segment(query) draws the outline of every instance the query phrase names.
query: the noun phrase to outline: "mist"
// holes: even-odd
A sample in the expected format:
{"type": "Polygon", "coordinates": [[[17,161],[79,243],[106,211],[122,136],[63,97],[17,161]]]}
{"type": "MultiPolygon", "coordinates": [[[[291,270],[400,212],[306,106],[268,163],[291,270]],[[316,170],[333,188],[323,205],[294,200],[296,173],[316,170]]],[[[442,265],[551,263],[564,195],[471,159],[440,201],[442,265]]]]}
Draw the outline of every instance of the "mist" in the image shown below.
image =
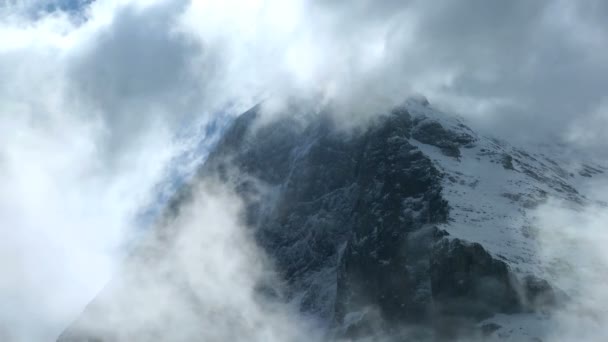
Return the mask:
{"type": "MultiPolygon", "coordinates": [[[[198,129],[219,119],[223,124],[262,101],[268,118],[288,114],[290,99],[302,99],[330,109],[339,127],[360,126],[414,94],[424,94],[436,107],[461,114],[474,127],[520,143],[559,143],[572,150],[605,161],[606,141],[602,137],[608,121],[605,90],[608,86],[608,28],[604,22],[608,12],[606,2],[518,1],[500,4],[472,0],[459,3],[414,1],[260,1],[148,0],[44,1],[11,0],[0,2],[0,231],[0,339],[8,341],[53,341],[120,270],[132,244],[148,227],[142,227],[137,218],[156,201],[171,177],[176,157],[213,144],[213,139],[200,142],[192,136],[198,129]]],[[[243,307],[237,316],[244,330],[231,331],[230,326],[207,330],[209,339],[227,339],[226,332],[252,334],[259,340],[311,340],[309,323],[287,306],[257,301],[253,289],[258,280],[273,273],[273,268],[248,237],[239,220],[240,200],[228,189],[214,189],[197,196],[202,212],[188,214],[172,223],[186,231],[181,255],[175,256],[192,288],[206,292],[193,294],[216,306],[243,307]],[[227,269],[217,269],[217,263],[233,260],[227,269]],[[205,244],[211,236],[221,242],[213,247],[205,244]],[[204,273],[197,272],[201,264],[211,268],[204,273]],[[234,302],[212,302],[234,296],[234,302]]],[[[538,212],[539,226],[548,227],[538,248],[544,260],[567,259],[572,278],[557,273],[554,279],[577,294],[578,308],[568,307],[556,316],[561,330],[547,340],[568,340],[568,336],[584,336],[588,340],[603,340],[602,326],[608,316],[598,304],[604,297],[602,271],[608,263],[603,248],[606,215],[604,206],[596,203],[576,212],[553,203],[538,212]],[[586,269],[591,264],[598,265],[600,271],[586,269]]],[[[188,321],[196,317],[180,302],[168,308],[188,321]]],[[[160,285],[150,293],[168,296],[173,287],[160,285]]],[[[181,173],[187,177],[202,159],[196,159],[181,173]]],[[[162,320],[162,317],[137,317],[133,320],[162,320]]]]}
{"type": "MultiPolygon", "coordinates": [[[[180,205],[179,214],[167,217],[138,241],[130,255],[124,259],[115,277],[100,293],[97,301],[88,306],[71,334],[77,334],[83,328],[85,336],[101,336],[115,340],[137,340],[190,341],[194,339],[209,341],[226,341],[246,338],[253,341],[300,341],[321,340],[321,330],[297,314],[297,308],[279,300],[280,286],[274,285],[265,289],[265,293],[260,291],[261,284],[277,284],[270,261],[256,245],[251,233],[243,222],[243,202],[227,185],[216,181],[207,180],[194,186],[188,201],[180,205]]],[[[72,335],[61,336],[69,341],[72,335]]],[[[76,340],[84,337],[75,335],[76,340]]]]}
{"type": "Polygon", "coordinates": [[[608,336],[605,326],[608,318],[608,312],[603,304],[606,299],[605,285],[608,266],[608,256],[605,248],[607,241],[606,228],[608,224],[608,211],[606,207],[606,183],[593,185],[592,196],[599,201],[574,210],[569,204],[558,201],[551,201],[537,210],[537,227],[539,231],[539,252],[543,265],[552,277],[552,281],[570,296],[566,305],[552,314],[550,318],[551,328],[547,330],[547,341],[569,341],[577,339],[592,341],[601,341],[608,336]]]}

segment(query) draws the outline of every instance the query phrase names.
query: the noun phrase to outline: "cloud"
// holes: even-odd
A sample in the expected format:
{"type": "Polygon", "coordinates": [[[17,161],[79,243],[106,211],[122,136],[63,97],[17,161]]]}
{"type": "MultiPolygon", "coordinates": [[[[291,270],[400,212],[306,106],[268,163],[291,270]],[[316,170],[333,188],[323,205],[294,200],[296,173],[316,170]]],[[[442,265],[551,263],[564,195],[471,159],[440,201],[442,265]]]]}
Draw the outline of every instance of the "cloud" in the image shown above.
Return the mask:
{"type": "MultiPolygon", "coordinates": [[[[115,269],[115,260],[125,253],[120,250],[134,230],[133,217],[150,198],[155,186],[163,177],[167,163],[182,148],[174,138],[174,130],[194,111],[177,98],[173,103],[164,103],[162,97],[177,89],[175,80],[165,74],[153,75],[164,68],[173,75],[190,61],[173,57],[164,48],[180,48],[181,37],[170,37],[168,19],[160,17],[147,26],[150,39],[128,23],[142,16],[158,17],[159,7],[112,4],[106,1],[86,9],[87,21],[83,23],[64,13],[51,13],[35,19],[16,10],[0,17],[0,73],[3,81],[0,86],[0,219],[2,223],[0,301],[5,304],[0,312],[0,339],[10,341],[51,341],[100,289],[115,269]],[[151,57],[156,61],[148,65],[140,61],[142,52],[166,52],[168,57],[151,57]],[[114,88],[135,81],[128,91],[114,88]],[[148,76],[147,81],[160,84],[147,87],[143,76],[148,76]],[[139,45],[137,49],[126,49],[124,44],[139,45]],[[90,73],[76,70],[86,66],[90,73]],[[113,35],[121,36],[115,43],[113,35]]],[[[170,14],[172,7],[163,7],[170,14]]]]}
{"type": "MultiPolygon", "coordinates": [[[[357,116],[383,111],[413,93],[423,93],[440,107],[459,112],[478,127],[510,139],[538,142],[549,139],[577,144],[568,138],[569,127],[590,119],[603,100],[603,90],[606,86],[607,29],[601,18],[608,10],[601,0],[575,4],[566,1],[546,2],[512,1],[502,5],[472,0],[459,3],[440,1],[432,4],[422,1],[385,1],[380,4],[373,1],[359,0],[354,2],[333,1],[291,2],[267,1],[214,3],[194,0],[185,14],[187,30],[221,50],[222,60],[230,66],[220,75],[221,93],[232,93],[235,98],[259,98],[269,95],[281,98],[295,95],[322,98],[336,106],[336,112],[349,114],[339,118],[343,124],[357,116]]],[[[597,142],[594,149],[598,152],[602,144],[597,142]]]]}
{"type": "MultiPolygon", "coordinates": [[[[137,243],[136,253],[126,259],[117,277],[108,284],[95,301],[78,320],[70,335],[62,336],[68,339],[72,337],[79,340],[97,333],[103,338],[114,338],[118,340],[149,339],[168,341],[190,341],[194,339],[209,341],[239,340],[245,337],[253,341],[301,341],[320,340],[320,334],[310,323],[295,314],[296,308],[283,304],[260,291],[260,283],[277,284],[267,258],[256,245],[249,229],[240,221],[243,216],[241,199],[226,186],[208,180],[193,187],[191,200],[181,206],[178,216],[167,220],[137,243]],[[84,336],[78,336],[79,329],[84,329],[84,336]]],[[[275,289],[266,291],[281,291],[274,284],[275,289]]]]}
{"type": "Polygon", "coordinates": [[[436,105],[462,113],[476,126],[511,139],[561,141],[603,156],[607,78],[607,5],[602,0],[593,0],[582,3],[513,1],[498,4],[480,0],[452,1],[308,1],[100,0],[94,1],[10,1],[0,4],[0,121],[0,217],[3,223],[0,250],[3,270],[0,297],[12,309],[0,311],[0,331],[14,340],[50,340],[107,279],[114,268],[116,250],[133,230],[133,217],[151,197],[175,155],[189,148],[190,140],[178,141],[175,134],[185,127],[211,122],[218,110],[230,117],[263,100],[272,100],[280,112],[291,97],[310,99],[334,109],[336,120],[344,126],[360,123],[402,101],[411,93],[423,93],[436,105]]]}
{"type": "MultiPolygon", "coordinates": [[[[551,278],[552,283],[569,295],[568,303],[551,314],[545,336],[548,341],[569,341],[580,339],[591,341],[601,341],[605,339],[605,327],[608,322],[608,311],[603,303],[608,299],[605,284],[607,280],[608,258],[605,247],[608,242],[608,236],[605,229],[608,223],[608,212],[605,205],[591,205],[578,209],[574,209],[566,203],[552,201],[538,209],[536,223],[539,233],[539,254],[541,263],[551,278]]],[[[605,183],[599,189],[606,190],[605,183]]]]}

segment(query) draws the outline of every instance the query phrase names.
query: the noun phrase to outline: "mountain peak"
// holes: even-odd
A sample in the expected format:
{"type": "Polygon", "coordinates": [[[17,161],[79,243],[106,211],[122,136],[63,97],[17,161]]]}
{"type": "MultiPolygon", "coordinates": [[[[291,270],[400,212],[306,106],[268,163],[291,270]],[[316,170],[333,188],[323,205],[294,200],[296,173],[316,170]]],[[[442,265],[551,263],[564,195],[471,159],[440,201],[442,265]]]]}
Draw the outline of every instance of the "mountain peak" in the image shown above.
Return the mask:
{"type": "MultiPolygon", "coordinates": [[[[294,121],[287,115],[257,127],[260,107],[255,107],[238,118],[226,132],[194,179],[171,204],[170,215],[180,216],[179,208],[192,201],[192,186],[211,180],[230,186],[243,201],[245,221],[257,244],[273,263],[278,281],[261,285],[264,293],[281,293],[270,297],[295,304],[300,312],[319,321],[329,337],[366,338],[380,335],[397,337],[417,331],[444,338],[480,330],[479,322],[499,314],[517,315],[558,304],[567,297],[553,285],[544,260],[535,255],[532,210],[553,195],[578,206],[588,200],[573,186],[575,177],[549,157],[526,152],[498,140],[479,135],[458,119],[434,110],[425,97],[414,97],[360,131],[344,134],[323,123],[323,116],[315,116],[303,123],[294,121]]],[[[107,338],[99,331],[82,329],[77,322],[58,341],[80,341],[85,336],[107,338]]],[[[97,309],[116,294],[106,290],[91,306],[97,309]]],[[[604,171],[590,167],[581,177],[604,171]]],[[[119,304],[126,310],[138,310],[126,301],[119,304]]],[[[83,316],[92,315],[90,309],[83,316]]]]}

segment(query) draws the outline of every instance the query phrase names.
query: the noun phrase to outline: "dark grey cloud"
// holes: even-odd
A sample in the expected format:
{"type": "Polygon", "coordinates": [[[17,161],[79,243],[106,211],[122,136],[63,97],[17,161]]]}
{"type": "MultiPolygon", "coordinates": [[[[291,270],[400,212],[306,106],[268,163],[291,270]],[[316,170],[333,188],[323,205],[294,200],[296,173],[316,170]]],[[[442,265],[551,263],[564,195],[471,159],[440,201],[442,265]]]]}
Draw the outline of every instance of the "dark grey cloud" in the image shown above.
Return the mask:
{"type": "Polygon", "coordinates": [[[156,4],[142,8],[135,5],[121,6],[114,12],[110,22],[86,38],[78,50],[69,51],[65,61],[66,67],[67,91],[71,93],[81,110],[82,115],[98,114],[107,130],[106,147],[109,158],[130,144],[137,141],[140,134],[149,131],[150,125],[161,124],[173,129],[185,120],[199,114],[204,76],[195,70],[195,64],[202,55],[202,45],[184,33],[176,30],[176,22],[188,3],[184,0],[156,4]]]}
{"type": "MultiPolygon", "coordinates": [[[[299,12],[292,24],[272,29],[259,23],[257,35],[249,37],[229,36],[235,44],[249,45],[257,58],[240,64],[236,75],[249,73],[242,70],[257,69],[258,87],[272,88],[273,84],[298,83],[301,72],[309,77],[299,94],[315,89],[331,93],[337,102],[349,104],[341,107],[343,112],[355,112],[359,108],[374,112],[368,102],[393,104],[412,92],[423,93],[439,106],[459,113],[469,119],[473,125],[510,140],[539,142],[546,141],[562,141],[600,152],[604,142],[595,138],[582,140],[571,132],[586,122],[607,114],[600,114],[607,84],[607,26],[602,19],[608,14],[607,6],[601,1],[578,3],[563,1],[513,1],[497,3],[472,0],[462,2],[444,1],[390,1],[380,2],[360,0],[351,2],[342,1],[292,2],[299,12]],[[264,69],[264,62],[274,60],[273,68],[279,67],[293,56],[288,53],[269,54],[263,48],[268,44],[283,52],[295,49],[303,61],[287,67],[284,74],[276,75],[275,69],[264,69]],[[288,39],[281,40],[282,28],[292,29],[288,39]]],[[[243,18],[236,14],[222,12],[227,24],[238,24],[243,18]]],[[[267,21],[280,14],[261,10],[256,23],[267,21]]]]}
{"type": "MultiPolygon", "coordinates": [[[[545,140],[558,140],[579,143],[570,133],[573,128],[595,116],[605,100],[605,90],[608,85],[608,48],[608,27],[603,19],[608,13],[606,2],[528,1],[491,2],[472,0],[462,2],[444,1],[397,1],[377,2],[361,0],[353,2],[332,1],[315,3],[308,19],[312,24],[328,15],[331,19],[320,35],[339,47],[331,51],[336,54],[357,53],[356,49],[348,51],[348,41],[370,39],[366,32],[376,30],[372,37],[384,43],[382,59],[374,71],[375,77],[366,79],[362,86],[368,89],[379,88],[378,93],[398,94],[397,88],[426,94],[434,102],[442,107],[457,111],[479,126],[508,139],[540,141],[545,140]]],[[[602,148],[603,141],[587,141],[584,147],[602,148]]],[[[355,64],[350,72],[363,77],[355,64]]]]}
{"type": "Polygon", "coordinates": [[[185,7],[183,0],[141,9],[134,6],[126,6],[118,8],[109,23],[85,41],[81,49],[75,52],[67,62],[71,78],[77,91],[103,108],[107,108],[109,115],[116,111],[120,111],[130,103],[174,104],[184,95],[189,95],[189,88],[195,86],[193,80],[187,78],[187,74],[191,72],[190,65],[200,51],[200,45],[186,36],[174,30],[176,18],[185,7]]]}
{"type": "Polygon", "coordinates": [[[513,1],[497,3],[481,1],[441,2],[417,2],[411,5],[417,22],[414,28],[414,42],[401,51],[399,46],[394,47],[402,56],[401,64],[406,75],[421,75],[424,82],[424,74],[443,69],[451,70],[453,74],[448,82],[435,84],[429,96],[445,97],[444,105],[458,109],[465,117],[475,113],[475,105],[498,100],[498,106],[491,106],[471,118],[509,138],[566,138],[571,125],[587,120],[603,101],[608,80],[606,43],[608,38],[607,26],[601,18],[608,14],[606,6],[601,0],[582,3],[513,1]],[[468,99],[463,106],[458,102],[468,99]]]}

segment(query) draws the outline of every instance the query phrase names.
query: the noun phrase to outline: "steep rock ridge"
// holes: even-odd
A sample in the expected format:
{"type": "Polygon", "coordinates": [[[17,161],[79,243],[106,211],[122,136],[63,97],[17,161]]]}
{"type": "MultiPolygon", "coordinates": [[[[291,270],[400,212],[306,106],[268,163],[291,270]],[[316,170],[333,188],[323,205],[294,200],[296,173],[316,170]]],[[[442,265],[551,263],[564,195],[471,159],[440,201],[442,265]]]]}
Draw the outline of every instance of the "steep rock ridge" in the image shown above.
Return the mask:
{"type": "Polygon", "coordinates": [[[530,148],[524,149],[511,146],[506,142],[478,134],[467,127],[456,117],[445,114],[412,100],[406,105],[413,117],[421,117],[428,121],[436,122],[455,135],[468,135],[473,142],[460,149],[460,157],[447,156],[439,146],[415,139],[411,142],[428,156],[444,176],[442,180],[443,196],[450,204],[450,220],[440,226],[453,236],[468,241],[480,243],[493,255],[508,263],[521,276],[533,274],[546,278],[552,274],[550,263],[537,257],[538,244],[535,238],[538,232],[534,224],[534,209],[552,199],[559,199],[576,209],[592,202],[577,190],[586,177],[600,175],[606,171],[602,166],[584,164],[582,168],[560,160],[558,155],[550,154],[530,148]]]}
{"type": "MultiPolygon", "coordinates": [[[[256,125],[259,108],[254,108],[239,117],[227,131],[198,173],[195,182],[208,178],[217,178],[233,185],[246,203],[246,222],[254,230],[257,242],[273,261],[282,280],[281,284],[260,284],[266,293],[297,303],[303,313],[315,317],[337,335],[356,338],[377,334],[396,334],[404,324],[415,324],[436,330],[445,328],[445,319],[456,319],[458,325],[469,325],[498,313],[512,314],[532,310],[535,304],[553,302],[556,296],[548,283],[532,275],[546,276],[533,254],[533,241],[520,231],[527,219],[525,207],[537,205],[549,194],[559,194],[576,204],[586,201],[568,181],[569,172],[550,159],[538,157],[475,133],[458,120],[449,118],[433,109],[426,101],[411,101],[380,117],[367,129],[346,134],[335,129],[329,116],[323,113],[309,115],[303,120],[288,116],[265,125],[256,125]]],[[[169,215],[176,215],[191,196],[187,186],[169,205],[169,215]]],[[[59,341],[86,341],[86,331],[74,336],[75,325],[59,341]]],[[[600,168],[591,166],[586,173],[601,172],[600,168]]],[[[113,294],[106,292],[92,304],[113,294]]],[[[444,337],[454,336],[449,330],[444,337]]]]}
{"type": "Polygon", "coordinates": [[[366,131],[345,134],[333,129],[331,120],[323,114],[303,123],[288,117],[254,130],[255,109],[240,117],[200,173],[202,177],[218,173],[227,181],[235,169],[240,171],[233,180],[243,197],[250,198],[247,213],[250,223],[256,230],[258,242],[272,258],[286,283],[286,299],[298,302],[302,311],[314,315],[324,322],[334,322],[344,334],[354,336],[377,333],[367,328],[379,324],[382,331],[407,323],[427,323],[441,314],[476,319],[488,317],[497,312],[512,313],[527,309],[522,293],[526,291],[526,281],[519,282],[505,262],[497,260],[480,245],[453,240],[446,246],[447,233],[436,226],[448,223],[449,204],[442,196],[443,175],[428,157],[409,141],[416,140],[439,148],[444,156],[459,159],[462,149],[472,148],[478,139],[466,126],[458,124],[459,131],[449,130],[427,116],[411,116],[407,104],[381,117],[366,131]],[[463,278],[467,280],[466,291],[448,290],[452,286],[457,288],[463,278]],[[258,182],[263,184],[261,194],[258,182]]]}

